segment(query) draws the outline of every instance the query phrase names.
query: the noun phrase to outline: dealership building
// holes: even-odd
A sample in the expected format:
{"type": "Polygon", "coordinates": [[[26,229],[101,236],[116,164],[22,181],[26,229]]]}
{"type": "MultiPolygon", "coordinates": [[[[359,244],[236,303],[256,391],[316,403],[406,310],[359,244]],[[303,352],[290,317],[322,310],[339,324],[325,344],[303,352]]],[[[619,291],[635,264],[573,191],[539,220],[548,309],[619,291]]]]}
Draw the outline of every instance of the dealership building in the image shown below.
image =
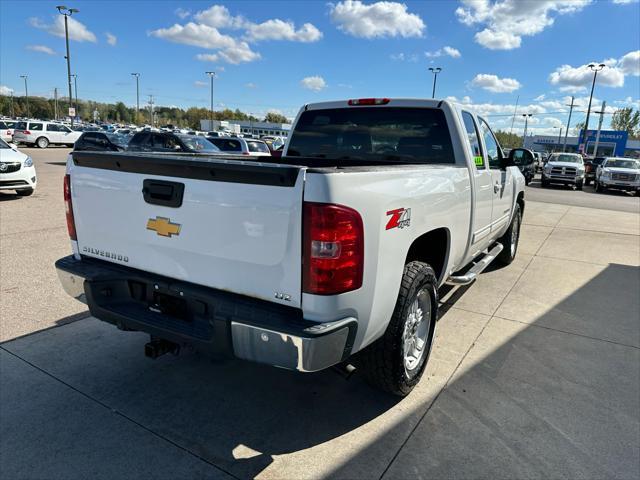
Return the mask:
{"type": "Polygon", "coordinates": [[[291,124],[285,124],[269,122],[235,120],[223,121],[204,119],[200,121],[202,131],[221,131],[236,135],[239,134],[264,136],[265,135],[287,137],[291,128],[291,124]]]}
{"type": "MultiPolygon", "coordinates": [[[[640,158],[640,140],[629,139],[627,131],[601,130],[598,141],[597,156],[621,156],[636,158],[640,158]]],[[[546,152],[563,151],[564,137],[539,135],[529,136],[525,139],[524,148],[539,152],[546,152]]],[[[593,156],[597,138],[597,130],[589,130],[587,140],[587,154],[593,156]]],[[[566,140],[565,152],[579,152],[579,136],[569,136],[566,140]]],[[[579,135],[582,136],[582,130],[579,135]]]]}

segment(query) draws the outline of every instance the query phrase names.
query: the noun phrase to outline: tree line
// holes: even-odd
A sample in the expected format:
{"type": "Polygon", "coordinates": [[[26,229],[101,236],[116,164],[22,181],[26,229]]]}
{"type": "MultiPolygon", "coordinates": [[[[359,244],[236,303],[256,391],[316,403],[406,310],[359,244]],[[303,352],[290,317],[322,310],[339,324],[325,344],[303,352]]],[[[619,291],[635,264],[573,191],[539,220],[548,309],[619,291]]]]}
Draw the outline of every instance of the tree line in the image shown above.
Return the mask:
{"type": "MultiPolygon", "coordinates": [[[[141,108],[137,115],[135,107],[127,107],[123,102],[105,103],[79,99],[76,114],[85,122],[94,122],[94,112],[97,111],[100,121],[111,123],[135,124],[139,125],[152,123],[149,110],[141,108]]],[[[28,101],[28,107],[26,96],[16,97],[0,95],[0,114],[11,117],[27,117],[48,120],[55,119],[55,100],[41,97],[29,96],[28,101]]],[[[210,111],[205,108],[191,107],[187,109],[173,107],[155,106],[153,110],[155,119],[157,125],[171,124],[185,128],[200,129],[200,120],[210,118],[210,111]]],[[[244,113],[238,109],[232,110],[228,108],[212,112],[215,120],[231,120],[264,121],[278,123],[289,123],[288,119],[283,115],[273,112],[267,113],[263,119],[244,113]]],[[[65,118],[70,106],[67,98],[58,98],[58,119],[65,118]]]]}

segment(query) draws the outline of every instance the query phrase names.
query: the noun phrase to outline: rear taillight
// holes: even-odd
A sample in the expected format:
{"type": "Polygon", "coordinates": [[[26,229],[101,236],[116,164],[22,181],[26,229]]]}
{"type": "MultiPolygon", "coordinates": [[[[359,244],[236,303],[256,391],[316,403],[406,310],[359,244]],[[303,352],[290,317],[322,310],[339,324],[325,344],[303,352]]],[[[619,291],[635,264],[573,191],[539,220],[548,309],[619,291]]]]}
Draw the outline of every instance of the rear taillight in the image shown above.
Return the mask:
{"type": "Polygon", "coordinates": [[[23,130],[23,134],[27,135],[31,135],[31,132],[28,130],[23,130]]]}
{"type": "Polygon", "coordinates": [[[74,218],[72,205],[71,188],[71,182],[70,175],[66,174],[64,178],[64,198],[66,213],[66,217],[68,232],[70,239],[75,241],[77,238],[74,218]]]}
{"type": "Polygon", "coordinates": [[[352,291],[361,287],[363,278],[364,250],[364,233],[362,219],[358,212],[348,207],[331,204],[305,202],[303,216],[303,291],[310,294],[331,295],[352,291]]]}
{"type": "Polygon", "coordinates": [[[348,105],[353,106],[358,106],[381,105],[385,105],[390,102],[390,98],[364,98],[360,99],[351,99],[348,101],[348,105]]]}

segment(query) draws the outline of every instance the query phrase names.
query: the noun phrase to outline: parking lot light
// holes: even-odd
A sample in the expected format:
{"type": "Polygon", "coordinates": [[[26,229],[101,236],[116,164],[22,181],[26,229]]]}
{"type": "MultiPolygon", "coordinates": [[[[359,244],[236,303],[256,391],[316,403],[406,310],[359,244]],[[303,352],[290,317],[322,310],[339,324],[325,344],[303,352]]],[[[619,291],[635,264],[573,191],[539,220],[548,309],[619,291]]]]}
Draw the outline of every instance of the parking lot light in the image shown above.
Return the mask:
{"type": "MultiPolygon", "coordinates": [[[[67,70],[68,81],[69,103],[69,107],[73,103],[72,86],[71,77],[70,54],[69,46],[68,23],[68,17],[75,13],[79,13],[79,10],[74,8],[69,8],[63,5],[57,6],[56,7],[60,14],[64,16],[65,32],[66,50],[67,70]]],[[[71,127],[73,127],[74,121],[74,116],[69,115],[71,118],[71,127]]]]}
{"type": "Polygon", "coordinates": [[[29,106],[28,91],[28,87],[27,83],[28,75],[24,74],[26,75],[19,75],[21,76],[19,77],[24,79],[25,87],[25,92],[26,110],[27,118],[30,118],[29,111],[29,106]]]}
{"type": "Polygon", "coordinates": [[[216,73],[212,71],[208,71],[204,73],[210,77],[210,90],[211,88],[210,97],[210,126],[209,130],[214,130],[213,125],[213,109],[214,105],[213,102],[214,86],[213,84],[215,76],[216,78],[216,73]]]}
{"type": "Polygon", "coordinates": [[[584,145],[583,153],[587,155],[587,147],[588,129],[592,102],[595,84],[596,83],[597,73],[607,66],[603,63],[597,65],[593,63],[588,65],[588,68],[594,72],[592,84],[585,123],[584,129],[582,137],[582,141],[577,142],[580,149],[580,145],[584,145]]]}
{"type": "Polygon", "coordinates": [[[435,94],[436,88],[437,78],[438,74],[442,71],[442,67],[429,67],[429,71],[431,71],[434,75],[433,81],[432,98],[435,98],[435,94]]]}
{"type": "Polygon", "coordinates": [[[139,116],[139,81],[140,73],[131,73],[131,75],[135,77],[136,81],[136,114],[135,123],[137,124],[139,120],[138,118],[139,116]]]}
{"type": "Polygon", "coordinates": [[[522,145],[524,149],[527,134],[528,126],[528,119],[530,116],[531,118],[533,114],[530,113],[522,114],[522,115],[525,119],[525,126],[523,136],[523,143],[522,145]]]}

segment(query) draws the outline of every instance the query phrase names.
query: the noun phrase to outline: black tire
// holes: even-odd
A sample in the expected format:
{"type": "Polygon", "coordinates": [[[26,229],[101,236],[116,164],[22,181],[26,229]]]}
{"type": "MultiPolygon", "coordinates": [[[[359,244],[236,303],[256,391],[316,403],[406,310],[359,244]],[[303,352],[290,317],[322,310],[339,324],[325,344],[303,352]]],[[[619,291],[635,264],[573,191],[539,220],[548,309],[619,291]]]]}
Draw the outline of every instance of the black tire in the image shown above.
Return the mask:
{"type": "Polygon", "coordinates": [[[503,245],[503,249],[496,258],[496,261],[503,265],[508,265],[512,263],[516,257],[520,235],[520,230],[522,219],[522,214],[520,206],[516,201],[515,209],[511,223],[505,234],[497,241],[503,245]],[[515,239],[512,237],[515,233],[515,239]]]}
{"type": "Polygon", "coordinates": [[[584,184],[585,186],[589,186],[591,181],[590,179],[586,178],[585,177],[584,184]]]}
{"type": "Polygon", "coordinates": [[[547,179],[546,180],[544,176],[542,176],[541,181],[541,187],[544,188],[548,187],[549,183],[547,179]]]}
{"type": "Polygon", "coordinates": [[[583,190],[583,181],[581,180],[576,182],[575,186],[577,190],[583,190]]]}
{"type": "Polygon", "coordinates": [[[383,336],[358,354],[356,362],[362,371],[367,382],[373,386],[389,393],[399,396],[407,396],[419,381],[426,367],[431,350],[438,313],[437,279],[434,270],[427,263],[412,261],[405,266],[399,293],[391,319],[383,336]],[[405,328],[410,320],[409,312],[414,301],[429,311],[429,324],[421,326],[427,330],[420,357],[416,365],[408,371],[405,362],[404,350],[406,345],[405,328]]]}
{"type": "Polygon", "coordinates": [[[16,190],[17,195],[22,196],[29,196],[33,194],[34,193],[34,189],[32,188],[28,188],[26,189],[16,190]]]}
{"type": "Polygon", "coordinates": [[[528,186],[531,180],[531,178],[529,177],[525,177],[525,185],[528,186]]]}
{"type": "Polygon", "coordinates": [[[43,149],[44,149],[48,147],[49,145],[49,140],[45,137],[39,137],[36,141],[35,145],[39,146],[37,147],[43,149]]]}

